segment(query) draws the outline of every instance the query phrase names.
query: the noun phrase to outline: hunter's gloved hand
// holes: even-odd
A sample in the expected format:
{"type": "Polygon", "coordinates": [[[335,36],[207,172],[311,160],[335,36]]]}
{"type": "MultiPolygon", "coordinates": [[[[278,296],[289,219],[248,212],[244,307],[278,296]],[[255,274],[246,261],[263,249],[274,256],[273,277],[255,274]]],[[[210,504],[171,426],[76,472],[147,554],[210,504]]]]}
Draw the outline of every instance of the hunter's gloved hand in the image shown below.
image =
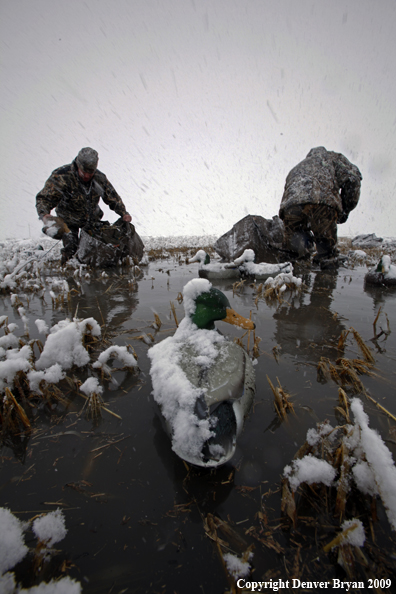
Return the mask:
{"type": "Polygon", "coordinates": [[[49,215],[43,215],[42,219],[44,223],[44,227],[42,228],[42,232],[54,239],[58,240],[62,238],[64,234],[71,233],[69,228],[62,218],[49,215]]]}

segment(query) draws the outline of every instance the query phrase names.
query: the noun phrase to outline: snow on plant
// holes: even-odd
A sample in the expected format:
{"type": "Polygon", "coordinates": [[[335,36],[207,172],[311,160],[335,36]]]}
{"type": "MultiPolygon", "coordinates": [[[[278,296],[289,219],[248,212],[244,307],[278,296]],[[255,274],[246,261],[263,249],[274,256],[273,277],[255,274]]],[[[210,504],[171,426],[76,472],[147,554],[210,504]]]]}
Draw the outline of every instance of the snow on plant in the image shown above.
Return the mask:
{"type": "Polygon", "coordinates": [[[17,286],[16,280],[14,278],[11,274],[9,274],[4,277],[2,281],[0,281],[0,287],[1,289],[5,289],[14,290],[17,286]]]}
{"type": "MultiPolygon", "coordinates": [[[[55,394],[53,386],[66,378],[66,371],[74,366],[82,367],[90,364],[91,358],[84,344],[88,336],[92,340],[101,335],[100,326],[94,318],[63,320],[49,329],[44,320],[36,320],[35,323],[39,331],[47,335],[44,348],[37,339],[26,344],[12,332],[18,327],[14,324],[7,324],[8,316],[0,316],[0,325],[5,333],[0,339],[0,394],[4,393],[1,412],[7,422],[2,425],[3,429],[16,431],[18,427],[18,417],[25,427],[30,427],[30,423],[18,401],[19,396],[11,391],[17,386],[19,393],[24,389],[28,395],[31,393],[47,397],[55,394]],[[38,342],[41,353],[35,361],[36,352],[33,346],[38,342]]],[[[125,347],[113,346],[103,352],[94,366],[109,373],[111,381],[116,384],[106,363],[109,358],[116,357],[129,369],[137,367],[136,357],[125,347]]],[[[100,395],[104,391],[95,378],[91,378],[83,384],[81,392],[88,395],[86,407],[93,417],[99,416],[103,402],[100,395]]],[[[61,394],[58,389],[56,398],[61,401],[61,394]]]]}
{"type": "MultiPolygon", "coordinates": [[[[30,345],[24,345],[21,349],[13,348],[7,350],[3,349],[3,354],[0,349],[0,355],[3,360],[0,361],[0,393],[7,387],[11,388],[13,385],[15,376],[19,371],[27,372],[32,368],[30,360],[32,356],[32,351],[30,345]]],[[[8,335],[2,338],[7,338],[13,335],[8,335]]]]}
{"type": "Polygon", "coordinates": [[[251,566],[249,562],[253,558],[253,553],[249,553],[249,561],[245,561],[237,556],[230,553],[223,554],[223,556],[227,569],[230,574],[234,579],[246,577],[248,576],[251,570],[251,566]]]}
{"type": "Polygon", "coordinates": [[[342,530],[341,537],[341,544],[349,544],[353,546],[357,546],[362,547],[365,541],[365,536],[364,527],[362,523],[359,519],[353,518],[355,519],[344,521],[341,526],[342,530]]]}
{"type": "Polygon", "coordinates": [[[99,383],[97,379],[98,378],[90,377],[80,386],[80,391],[87,395],[88,397],[95,393],[98,394],[102,394],[103,392],[103,388],[99,383]]]}
{"type": "Polygon", "coordinates": [[[75,318],[71,321],[67,319],[61,321],[52,327],[47,339],[40,357],[36,363],[36,370],[44,369],[58,362],[64,369],[69,369],[74,365],[81,367],[90,362],[90,357],[83,344],[83,339],[84,335],[89,334],[93,336],[101,336],[101,330],[99,325],[94,318],[89,318],[82,320],[75,318]]]}
{"type": "Polygon", "coordinates": [[[358,398],[354,398],[351,402],[351,410],[354,416],[355,423],[343,426],[344,433],[341,439],[336,439],[338,428],[334,429],[328,422],[319,425],[317,429],[309,429],[307,433],[307,444],[311,451],[301,458],[295,460],[284,468],[284,476],[287,480],[293,492],[304,482],[308,484],[323,483],[327,486],[337,485],[339,491],[343,490],[345,494],[349,491],[352,481],[362,493],[372,496],[379,494],[384,505],[391,527],[396,531],[396,468],[391,454],[378,432],[370,428],[368,415],[364,411],[362,401],[358,398]],[[341,452],[342,462],[340,468],[340,474],[336,482],[337,471],[328,461],[318,458],[327,454],[330,460],[337,459],[337,452],[341,452]]]}
{"type": "Polygon", "coordinates": [[[363,405],[359,399],[356,398],[352,400],[351,409],[354,415],[356,424],[360,427],[360,445],[364,453],[374,481],[371,487],[373,491],[378,490],[386,510],[390,524],[396,531],[396,470],[391,453],[383,441],[379,434],[368,426],[369,419],[363,409],[363,405]]]}
{"type": "Polygon", "coordinates": [[[36,321],[35,319],[35,324],[37,327],[39,333],[47,335],[49,333],[49,329],[48,326],[44,320],[38,319],[36,321]]]}
{"type": "MultiPolygon", "coordinates": [[[[92,317],[84,320],[75,319],[71,321],[66,319],[53,326],[46,340],[42,353],[34,366],[33,359],[33,352],[30,345],[20,346],[20,341],[11,330],[11,324],[5,328],[8,333],[0,338],[0,393],[7,387],[12,388],[16,374],[23,372],[27,374],[31,390],[40,394],[39,384],[43,380],[47,383],[57,383],[66,376],[63,370],[69,369],[74,365],[81,367],[90,362],[90,357],[83,343],[84,335],[100,336],[101,332],[99,324],[92,317]]],[[[36,320],[37,329],[48,333],[48,328],[43,320],[36,320]]],[[[2,316],[2,326],[5,322],[2,316]]]]}
{"type": "Polygon", "coordinates": [[[11,303],[13,307],[18,307],[22,305],[22,303],[20,299],[19,298],[18,294],[14,293],[13,292],[10,296],[11,303]]]}
{"type": "Polygon", "coordinates": [[[0,338],[0,347],[4,349],[17,348],[19,347],[19,341],[17,337],[11,332],[9,332],[9,333],[1,337],[0,338]]]}
{"type": "Polygon", "coordinates": [[[89,377],[80,387],[80,391],[84,393],[88,398],[82,412],[87,408],[88,415],[94,418],[100,417],[101,413],[100,409],[102,408],[104,404],[102,399],[100,395],[103,393],[103,388],[95,377],[89,377]]]}
{"type": "Polygon", "coordinates": [[[274,277],[276,278],[270,277],[264,282],[264,286],[267,290],[269,288],[283,292],[287,288],[291,288],[300,289],[302,285],[302,278],[293,276],[292,272],[284,273],[283,272],[274,277]]]}
{"type": "Polygon", "coordinates": [[[21,561],[28,551],[28,547],[25,545],[23,535],[23,525],[21,521],[11,513],[10,509],[4,508],[0,508],[0,575],[13,568],[18,563],[21,561]]]}
{"type": "Polygon", "coordinates": [[[316,483],[323,483],[327,486],[330,486],[335,479],[336,473],[335,469],[327,462],[325,460],[319,459],[309,454],[300,459],[294,460],[291,466],[287,465],[284,469],[284,476],[289,479],[289,483],[293,491],[296,491],[301,483],[313,484],[316,483]]]}
{"type": "MultiPolygon", "coordinates": [[[[324,548],[324,552],[328,552],[338,547],[344,547],[348,545],[359,547],[363,547],[365,540],[365,533],[363,523],[357,518],[352,518],[354,519],[344,521],[341,527],[342,531],[329,543],[324,548]]],[[[340,558],[339,562],[343,565],[343,563],[340,558]]]]}
{"type": "Polygon", "coordinates": [[[102,369],[108,374],[110,370],[109,366],[106,365],[109,359],[113,358],[117,358],[123,363],[125,367],[137,367],[137,361],[132,353],[129,352],[126,346],[121,346],[113,345],[104,351],[100,354],[97,361],[93,363],[93,367],[96,368],[102,369]]]}
{"type": "MultiPolygon", "coordinates": [[[[23,531],[26,526],[6,508],[0,508],[0,592],[7,594],[81,594],[81,584],[68,577],[64,577],[59,580],[52,580],[48,583],[42,582],[38,585],[31,588],[23,588],[15,582],[15,575],[10,572],[26,555],[29,550],[24,541],[23,531]]],[[[62,511],[58,509],[33,521],[33,532],[39,540],[39,544],[49,554],[47,545],[51,546],[64,538],[67,532],[62,511]]]]}
{"type": "Polygon", "coordinates": [[[27,377],[29,382],[30,390],[36,393],[42,393],[40,388],[40,384],[43,380],[47,384],[55,384],[62,380],[66,375],[59,363],[55,363],[55,364],[46,369],[39,371],[33,369],[27,373],[27,377]]]}
{"type": "Polygon", "coordinates": [[[28,319],[26,315],[26,312],[23,306],[19,306],[21,307],[18,307],[18,312],[23,322],[26,336],[29,336],[29,323],[28,319]]]}
{"type": "Polygon", "coordinates": [[[61,541],[66,536],[67,530],[65,526],[65,519],[63,513],[60,509],[54,511],[35,519],[32,526],[33,531],[38,540],[45,544],[47,546],[51,546],[61,541]]]}

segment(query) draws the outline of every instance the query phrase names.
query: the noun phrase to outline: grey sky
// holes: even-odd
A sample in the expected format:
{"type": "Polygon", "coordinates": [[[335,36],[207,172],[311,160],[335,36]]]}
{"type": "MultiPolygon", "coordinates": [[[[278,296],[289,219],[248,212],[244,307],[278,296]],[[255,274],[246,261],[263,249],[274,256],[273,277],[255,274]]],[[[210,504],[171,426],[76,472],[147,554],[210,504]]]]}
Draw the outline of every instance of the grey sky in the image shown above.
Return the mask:
{"type": "Polygon", "coordinates": [[[68,0],[0,0],[1,79],[0,98],[2,139],[0,165],[0,238],[36,236],[41,229],[34,206],[36,195],[53,169],[72,161],[80,148],[90,145],[99,151],[99,166],[120,193],[141,235],[222,234],[247,213],[270,217],[277,214],[287,173],[316,145],[343,152],[363,173],[361,201],[345,225],[338,228],[340,236],[368,232],[394,237],[395,158],[396,154],[396,43],[395,39],[396,7],[394,0],[277,0],[68,0]]]}

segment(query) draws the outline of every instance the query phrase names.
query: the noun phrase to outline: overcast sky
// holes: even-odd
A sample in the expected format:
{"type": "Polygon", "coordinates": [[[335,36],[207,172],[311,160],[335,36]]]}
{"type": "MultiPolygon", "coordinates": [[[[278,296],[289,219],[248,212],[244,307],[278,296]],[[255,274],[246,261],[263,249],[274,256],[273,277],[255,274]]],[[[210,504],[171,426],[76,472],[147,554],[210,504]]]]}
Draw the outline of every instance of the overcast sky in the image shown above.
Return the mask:
{"type": "Polygon", "coordinates": [[[363,178],[360,202],[346,224],[339,226],[339,236],[366,233],[395,237],[396,93],[396,2],[390,0],[134,0],[0,0],[1,77],[0,82],[1,143],[0,168],[0,238],[37,236],[42,228],[35,211],[35,197],[54,168],[71,162],[81,147],[90,146],[99,151],[99,167],[121,195],[140,235],[222,234],[247,213],[270,217],[277,215],[287,173],[316,145],[342,153],[360,168],[363,178]]]}

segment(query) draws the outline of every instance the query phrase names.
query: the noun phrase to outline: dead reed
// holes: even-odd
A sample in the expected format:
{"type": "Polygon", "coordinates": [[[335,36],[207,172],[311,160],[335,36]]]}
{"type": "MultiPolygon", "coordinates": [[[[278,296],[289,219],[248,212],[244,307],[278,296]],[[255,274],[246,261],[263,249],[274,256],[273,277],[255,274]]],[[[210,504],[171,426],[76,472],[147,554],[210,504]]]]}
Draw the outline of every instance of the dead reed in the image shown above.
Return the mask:
{"type": "Polygon", "coordinates": [[[278,386],[273,385],[270,379],[267,374],[267,380],[269,384],[274,395],[274,406],[277,414],[279,418],[283,420],[286,419],[288,411],[295,414],[294,408],[291,399],[291,395],[283,389],[278,378],[277,377],[278,386]]]}

